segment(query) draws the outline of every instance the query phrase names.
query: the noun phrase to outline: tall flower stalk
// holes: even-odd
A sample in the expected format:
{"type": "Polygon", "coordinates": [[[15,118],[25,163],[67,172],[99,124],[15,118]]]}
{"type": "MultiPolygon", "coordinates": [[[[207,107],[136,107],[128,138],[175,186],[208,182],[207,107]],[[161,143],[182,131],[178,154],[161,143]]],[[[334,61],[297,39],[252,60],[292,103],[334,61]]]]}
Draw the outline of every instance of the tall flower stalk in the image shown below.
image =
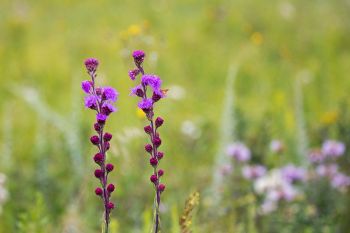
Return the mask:
{"type": "Polygon", "coordinates": [[[154,110],[155,104],[165,96],[165,91],[161,89],[162,81],[159,77],[155,75],[145,74],[142,64],[146,55],[142,50],[137,50],[132,54],[136,68],[128,72],[131,80],[135,80],[138,75],[141,74],[141,78],[140,83],[131,89],[131,95],[137,96],[141,99],[138,104],[138,106],[146,115],[149,124],[144,127],[145,133],[149,135],[150,143],[145,145],[145,151],[150,154],[149,164],[153,167],[153,173],[150,177],[150,180],[153,184],[155,192],[154,205],[154,217],[153,232],[158,233],[160,230],[160,219],[159,208],[161,200],[161,194],[165,189],[165,185],[161,183],[161,178],[165,172],[158,167],[161,159],[164,157],[164,153],[158,150],[162,142],[159,134],[158,129],[163,124],[164,120],[160,117],[154,117],[154,110]]]}
{"type": "Polygon", "coordinates": [[[95,194],[101,198],[104,208],[104,224],[103,233],[109,233],[110,214],[114,207],[114,203],[110,201],[111,195],[115,188],[114,184],[108,182],[108,175],[115,167],[110,163],[106,163],[106,154],[110,147],[110,141],[112,138],[112,133],[104,132],[104,128],[110,114],[116,111],[116,109],[113,105],[116,101],[119,95],[117,91],[111,87],[97,87],[95,81],[97,76],[96,71],[99,63],[97,59],[90,58],[85,61],[87,72],[91,79],[92,80],[86,80],[82,82],[82,89],[87,95],[85,98],[85,107],[94,110],[96,114],[96,120],[93,126],[96,134],[90,137],[91,143],[97,147],[98,151],[94,156],[93,159],[99,168],[94,171],[94,175],[100,182],[100,187],[95,188],[95,194]]]}

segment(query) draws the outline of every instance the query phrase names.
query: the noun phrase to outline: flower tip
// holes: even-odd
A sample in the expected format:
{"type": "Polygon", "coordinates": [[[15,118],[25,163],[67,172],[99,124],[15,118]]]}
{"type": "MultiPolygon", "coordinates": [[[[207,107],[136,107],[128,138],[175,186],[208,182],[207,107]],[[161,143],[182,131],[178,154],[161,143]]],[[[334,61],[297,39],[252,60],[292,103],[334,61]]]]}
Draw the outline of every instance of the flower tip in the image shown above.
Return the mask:
{"type": "Polygon", "coordinates": [[[86,59],[84,63],[86,68],[89,72],[95,72],[99,64],[99,61],[95,58],[89,58],[87,59],[86,59]]]}

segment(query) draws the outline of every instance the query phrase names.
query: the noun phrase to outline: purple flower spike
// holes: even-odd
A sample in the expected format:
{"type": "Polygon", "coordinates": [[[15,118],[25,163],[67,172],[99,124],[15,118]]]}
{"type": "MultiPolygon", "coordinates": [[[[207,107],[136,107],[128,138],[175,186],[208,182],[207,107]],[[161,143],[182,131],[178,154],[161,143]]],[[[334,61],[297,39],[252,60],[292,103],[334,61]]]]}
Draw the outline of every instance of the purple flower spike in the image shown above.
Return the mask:
{"type": "Polygon", "coordinates": [[[104,232],[108,232],[111,211],[114,207],[114,203],[110,201],[111,195],[115,188],[115,187],[112,183],[107,186],[109,174],[115,167],[111,164],[105,164],[107,153],[110,147],[110,141],[112,138],[112,134],[108,133],[104,133],[105,122],[109,119],[110,114],[116,111],[116,109],[113,104],[118,100],[118,93],[113,87],[100,87],[96,86],[95,80],[97,76],[96,71],[99,63],[95,58],[90,58],[85,61],[85,65],[91,80],[87,81],[83,81],[81,85],[83,90],[87,95],[85,98],[85,107],[94,110],[97,123],[96,121],[93,126],[93,127],[97,134],[92,136],[90,139],[91,143],[98,148],[98,152],[94,155],[93,160],[100,167],[94,171],[95,177],[99,179],[101,186],[95,189],[95,194],[102,198],[104,209],[104,232]]]}
{"type": "Polygon", "coordinates": [[[105,114],[99,113],[96,115],[96,119],[99,124],[104,124],[107,119],[107,116],[105,114]]]}
{"type": "Polygon", "coordinates": [[[99,64],[98,60],[94,58],[89,58],[85,60],[84,65],[85,63],[86,68],[89,72],[94,73],[96,71],[99,64]]]}
{"type": "Polygon", "coordinates": [[[97,104],[98,98],[97,100],[96,96],[90,95],[86,97],[85,98],[85,106],[88,108],[95,110],[97,108],[97,104]]]}
{"type": "Polygon", "coordinates": [[[130,95],[135,96],[141,97],[145,94],[144,93],[142,89],[142,86],[140,85],[137,86],[131,89],[131,91],[130,95]]]}
{"type": "Polygon", "coordinates": [[[102,106],[101,112],[106,115],[108,116],[109,115],[117,110],[112,104],[107,103],[103,103],[102,106]]]}
{"type": "Polygon", "coordinates": [[[129,71],[129,73],[128,73],[131,80],[135,80],[136,76],[140,73],[140,70],[139,69],[136,69],[129,71]]]}
{"type": "Polygon", "coordinates": [[[159,128],[163,123],[163,119],[159,117],[154,119],[154,104],[164,97],[165,90],[161,90],[162,80],[156,75],[145,74],[143,67],[141,65],[145,57],[145,52],[137,50],[133,54],[133,56],[136,67],[135,69],[129,72],[129,76],[133,81],[140,72],[142,76],[140,82],[131,91],[131,95],[136,96],[141,98],[137,106],[146,113],[149,124],[143,128],[145,132],[149,137],[151,144],[147,144],[145,147],[146,151],[151,154],[149,162],[152,167],[153,173],[150,178],[150,179],[154,186],[155,190],[155,198],[156,202],[154,206],[155,215],[154,222],[154,228],[153,232],[159,232],[160,228],[160,215],[159,208],[161,201],[161,193],[165,190],[165,185],[160,183],[160,179],[163,175],[164,171],[158,168],[160,161],[163,157],[163,152],[159,152],[158,149],[162,142],[158,132],[159,128]]]}
{"type": "Polygon", "coordinates": [[[119,95],[119,94],[114,88],[110,87],[104,87],[103,90],[103,94],[102,92],[103,99],[113,101],[111,102],[115,102],[117,99],[119,95]]]}
{"type": "Polygon", "coordinates": [[[162,93],[161,90],[162,81],[161,80],[158,76],[152,75],[143,75],[141,81],[142,85],[146,86],[150,86],[155,93],[160,94],[162,93]]]}
{"type": "Polygon", "coordinates": [[[137,66],[141,65],[144,60],[145,55],[144,51],[140,50],[135,50],[137,51],[134,51],[132,55],[134,59],[134,61],[136,65],[137,66]]]}
{"type": "Polygon", "coordinates": [[[138,107],[142,110],[146,112],[150,111],[152,109],[153,105],[153,103],[151,99],[145,99],[141,100],[138,104],[138,107]]]}
{"type": "Polygon", "coordinates": [[[92,88],[92,84],[91,81],[86,80],[82,82],[81,85],[84,92],[88,94],[90,93],[92,88]]]}

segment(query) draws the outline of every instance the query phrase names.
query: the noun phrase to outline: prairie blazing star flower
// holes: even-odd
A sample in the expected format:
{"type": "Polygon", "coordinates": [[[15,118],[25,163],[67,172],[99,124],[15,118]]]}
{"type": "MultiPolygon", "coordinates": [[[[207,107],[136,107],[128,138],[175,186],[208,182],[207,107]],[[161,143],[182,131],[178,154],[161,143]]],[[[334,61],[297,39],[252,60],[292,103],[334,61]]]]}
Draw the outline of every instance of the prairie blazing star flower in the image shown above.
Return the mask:
{"type": "Polygon", "coordinates": [[[110,146],[109,142],[112,138],[112,134],[108,133],[104,133],[104,127],[109,115],[117,110],[112,104],[117,100],[118,92],[111,87],[95,87],[96,71],[99,63],[97,59],[90,58],[85,61],[85,65],[91,80],[82,82],[82,88],[84,92],[88,94],[85,98],[85,106],[95,111],[96,116],[96,120],[93,126],[97,134],[90,137],[90,142],[98,148],[98,152],[93,157],[93,161],[100,167],[94,171],[94,176],[98,179],[101,186],[96,188],[94,192],[102,200],[104,208],[104,232],[108,233],[110,218],[110,213],[115,206],[113,202],[110,201],[111,195],[115,188],[114,184],[108,184],[108,174],[113,170],[114,166],[111,164],[106,164],[106,153],[110,146]]]}
{"type": "Polygon", "coordinates": [[[119,94],[117,92],[114,88],[110,87],[104,87],[103,90],[103,94],[102,94],[104,99],[109,100],[113,102],[115,102],[116,101],[119,94]]]}
{"type": "Polygon", "coordinates": [[[152,173],[150,177],[150,180],[154,187],[155,192],[154,215],[153,233],[158,233],[160,229],[160,213],[159,209],[161,202],[161,196],[165,189],[165,185],[160,181],[165,172],[161,169],[158,169],[160,162],[164,155],[163,152],[158,151],[162,143],[158,130],[163,125],[164,121],[161,117],[154,118],[154,107],[157,102],[164,97],[164,91],[161,89],[162,81],[158,76],[145,74],[142,64],[146,55],[142,50],[137,50],[132,54],[136,68],[129,72],[129,76],[133,81],[140,72],[142,76],[139,84],[132,88],[130,95],[140,97],[141,99],[138,104],[138,106],[146,115],[149,124],[144,127],[144,131],[149,137],[150,143],[145,145],[145,150],[150,156],[149,163],[152,167],[152,173]]]}
{"type": "Polygon", "coordinates": [[[322,153],[327,156],[330,157],[338,157],[342,156],[345,152],[345,147],[344,143],[338,141],[332,140],[327,140],[323,143],[322,148],[322,153]]]}
{"type": "Polygon", "coordinates": [[[153,105],[153,101],[150,99],[143,99],[138,103],[138,107],[142,110],[146,112],[145,113],[152,109],[153,105]]]}
{"type": "Polygon", "coordinates": [[[236,142],[238,143],[234,143],[227,146],[226,151],[227,155],[234,158],[238,161],[240,162],[244,162],[250,160],[251,156],[251,153],[248,147],[247,147],[242,143],[236,142]]]}
{"type": "Polygon", "coordinates": [[[81,85],[83,90],[88,94],[89,94],[92,88],[92,86],[91,81],[90,81],[84,80],[86,81],[83,81],[81,85]]]}

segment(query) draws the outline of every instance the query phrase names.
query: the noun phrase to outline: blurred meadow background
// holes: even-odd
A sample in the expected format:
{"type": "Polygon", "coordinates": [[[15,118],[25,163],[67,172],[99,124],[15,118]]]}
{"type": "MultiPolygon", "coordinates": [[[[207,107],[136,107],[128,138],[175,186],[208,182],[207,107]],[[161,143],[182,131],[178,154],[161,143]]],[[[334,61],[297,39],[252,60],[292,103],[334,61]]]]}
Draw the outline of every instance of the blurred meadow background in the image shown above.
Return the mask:
{"type": "Polygon", "coordinates": [[[84,107],[80,82],[88,78],[83,65],[84,58],[95,57],[100,60],[98,83],[113,86],[119,91],[118,112],[111,117],[106,128],[113,134],[109,158],[117,167],[111,178],[118,187],[113,199],[117,207],[112,214],[111,233],[125,232],[150,233],[152,218],[153,188],[149,181],[151,170],[143,148],[146,138],[142,130],[147,121],[137,109],[137,99],[128,96],[134,84],[128,77],[128,70],[133,68],[131,53],[138,48],[146,51],[145,70],[157,74],[164,80],[163,87],[169,89],[168,96],[158,104],[157,113],[166,120],[160,131],[163,139],[162,149],[165,153],[161,166],[165,171],[164,182],[167,188],[162,197],[162,232],[229,233],[350,232],[350,197],[348,192],[350,159],[350,0],[272,0],[268,1],[234,0],[120,1],[116,0],[86,1],[0,0],[0,6],[0,210],[0,232],[35,233],[82,233],[99,232],[102,208],[93,191],[98,182],[93,176],[95,148],[89,143],[94,115],[84,107]],[[262,164],[266,169],[265,174],[290,164],[304,170],[303,178],[287,186],[294,189],[292,197],[281,195],[287,191],[278,192],[275,196],[265,190],[256,190],[256,177],[243,177],[240,169],[246,165],[234,159],[237,147],[247,151],[251,158],[248,164],[262,164]],[[330,167],[343,178],[337,183],[331,174],[330,167]],[[322,165],[310,161],[310,156],[322,157],[322,165]],[[327,155],[327,139],[334,147],[327,155]]]}

